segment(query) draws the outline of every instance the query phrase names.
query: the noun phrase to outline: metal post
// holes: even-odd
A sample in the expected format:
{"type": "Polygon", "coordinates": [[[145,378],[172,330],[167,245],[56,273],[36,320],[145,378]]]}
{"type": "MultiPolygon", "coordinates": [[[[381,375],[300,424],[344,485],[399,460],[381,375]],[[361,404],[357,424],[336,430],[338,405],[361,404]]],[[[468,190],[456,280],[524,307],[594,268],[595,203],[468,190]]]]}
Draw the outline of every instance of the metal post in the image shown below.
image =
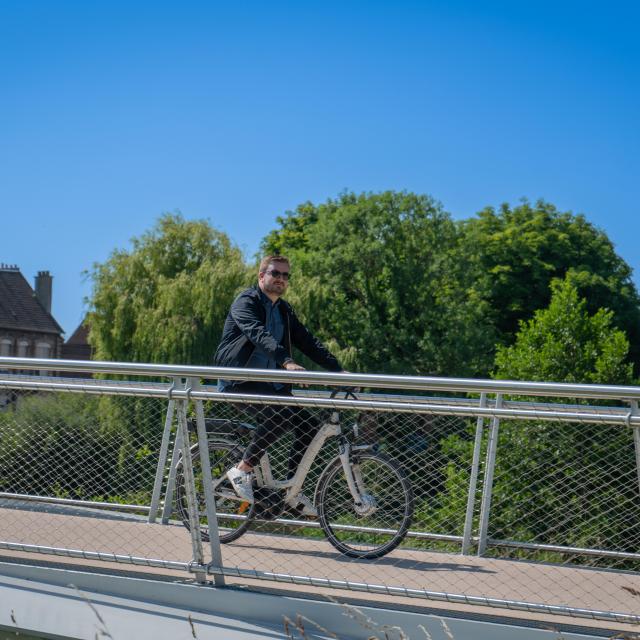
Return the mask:
{"type": "MultiPolygon", "coordinates": [[[[205,499],[207,518],[209,529],[209,542],[213,567],[221,569],[223,564],[218,531],[217,517],[213,489],[213,482],[211,472],[210,460],[208,452],[208,439],[206,431],[204,411],[202,400],[195,401],[198,442],[202,475],[202,481],[205,499]]],[[[224,574],[214,573],[214,582],[215,586],[224,586],[224,574]]],[[[195,390],[201,385],[198,378],[189,378],[189,386],[195,390]]]]}
{"type": "Polygon", "coordinates": [[[176,433],[166,486],[162,515],[162,524],[167,524],[171,516],[173,509],[173,497],[175,488],[177,471],[177,465],[182,447],[182,431],[178,428],[176,433]]]}
{"type": "Polygon", "coordinates": [[[175,403],[171,396],[172,391],[176,385],[176,379],[174,378],[173,383],[169,391],[169,398],[162,439],[158,460],[148,520],[149,523],[155,523],[159,506],[164,474],[166,467],[171,428],[172,427],[175,403]]]}
{"type": "MultiPolygon", "coordinates": [[[[177,403],[178,429],[181,434],[181,452],[188,512],[193,553],[193,563],[197,566],[204,566],[204,556],[200,526],[200,518],[197,501],[192,462],[190,454],[190,447],[186,415],[186,406],[188,401],[180,400],[177,403]]],[[[195,571],[197,581],[201,583],[207,582],[206,570],[195,571]]]]}
{"type": "MultiPolygon", "coordinates": [[[[491,423],[488,447],[487,451],[483,484],[483,491],[480,516],[479,538],[477,555],[482,556],[486,550],[488,526],[492,495],[493,481],[500,419],[494,416],[491,423]]],[[[503,398],[502,394],[497,394],[495,408],[501,408],[503,398]]]]}
{"type": "MultiPolygon", "coordinates": [[[[467,506],[463,533],[462,554],[469,555],[471,551],[471,542],[473,519],[476,497],[476,491],[479,469],[479,465],[484,425],[484,419],[480,416],[477,420],[475,439],[469,485],[467,506]]],[[[479,407],[484,408],[487,404],[487,394],[483,392],[480,397],[479,407]]]]}
{"type": "MultiPolygon", "coordinates": [[[[639,493],[640,491],[640,427],[633,427],[634,441],[636,462],[636,466],[638,481],[639,493]]],[[[638,406],[638,401],[634,400],[630,402],[632,415],[638,415],[640,412],[638,406]]]]}

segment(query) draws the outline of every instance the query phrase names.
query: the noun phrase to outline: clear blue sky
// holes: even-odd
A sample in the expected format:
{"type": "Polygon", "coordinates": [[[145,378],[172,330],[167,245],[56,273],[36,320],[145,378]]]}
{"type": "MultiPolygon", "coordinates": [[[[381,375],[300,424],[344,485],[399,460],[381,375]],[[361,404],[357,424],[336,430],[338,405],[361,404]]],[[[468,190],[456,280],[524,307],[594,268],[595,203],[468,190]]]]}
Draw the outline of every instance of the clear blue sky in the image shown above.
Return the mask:
{"type": "Polygon", "coordinates": [[[0,2],[0,262],[17,263],[30,282],[40,268],[54,274],[54,314],[69,336],[83,316],[83,298],[90,290],[81,273],[152,226],[161,212],[179,210],[188,218],[207,218],[252,256],[278,215],[306,200],[321,202],[345,189],[360,191],[404,189],[432,195],[456,218],[468,217],[487,205],[543,198],[563,209],[582,214],[609,234],[623,258],[639,273],[637,194],[640,171],[640,13],[637,3],[539,2],[242,2],[6,1],[0,2]]]}

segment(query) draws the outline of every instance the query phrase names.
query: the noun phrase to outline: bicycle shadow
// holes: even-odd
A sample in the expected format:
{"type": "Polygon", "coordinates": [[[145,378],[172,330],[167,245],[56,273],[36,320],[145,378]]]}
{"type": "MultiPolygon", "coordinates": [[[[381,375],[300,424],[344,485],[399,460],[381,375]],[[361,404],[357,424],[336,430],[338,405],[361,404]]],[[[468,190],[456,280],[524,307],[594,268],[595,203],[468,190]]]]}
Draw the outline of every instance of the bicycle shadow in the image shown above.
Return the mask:
{"type": "Polygon", "coordinates": [[[372,566],[383,566],[420,571],[457,571],[486,574],[496,574],[497,571],[467,563],[435,562],[393,557],[393,550],[390,555],[375,559],[361,559],[344,556],[337,551],[326,551],[295,549],[284,549],[266,545],[243,543],[237,541],[233,543],[233,547],[243,547],[249,549],[259,549],[269,551],[278,554],[305,556],[316,558],[324,558],[343,563],[372,566]]]}

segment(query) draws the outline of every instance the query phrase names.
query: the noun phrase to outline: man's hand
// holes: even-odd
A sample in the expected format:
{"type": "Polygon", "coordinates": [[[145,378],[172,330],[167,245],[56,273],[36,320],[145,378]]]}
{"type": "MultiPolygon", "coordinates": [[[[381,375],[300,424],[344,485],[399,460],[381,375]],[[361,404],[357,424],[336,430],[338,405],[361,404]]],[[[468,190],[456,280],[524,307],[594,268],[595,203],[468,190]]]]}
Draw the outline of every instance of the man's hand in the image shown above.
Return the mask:
{"type": "MultiPolygon", "coordinates": [[[[288,371],[306,371],[306,369],[292,360],[289,360],[283,364],[284,369],[288,371]]],[[[308,384],[300,384],[299,386],[305,388],[309,386],[308,384]]]]}
{"type": "MultiPolygon", "coordinates": [[[[360,393],[361,389],[361,387],[355,386],[351,388],[351,391],[354,393],[360,393]]],[[[342,370],[341,373],[345,373],[348,374],[352,372],[346,370],[342,370]]]]}
{"type": "Polygon", "coordinates": [[[289,361],[288,361],[283,365],[285,370],[292,371],[305,371],[306,369],[300,365],[291,360],[289,361]]]}

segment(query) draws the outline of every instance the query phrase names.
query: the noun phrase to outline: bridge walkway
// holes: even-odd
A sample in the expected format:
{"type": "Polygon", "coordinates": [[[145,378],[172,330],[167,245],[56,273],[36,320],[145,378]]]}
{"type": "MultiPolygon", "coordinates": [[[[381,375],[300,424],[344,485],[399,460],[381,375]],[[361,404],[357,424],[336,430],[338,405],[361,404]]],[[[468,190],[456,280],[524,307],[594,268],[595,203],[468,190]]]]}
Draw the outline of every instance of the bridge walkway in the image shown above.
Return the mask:
{"type": "MultiPolygon", "coordinates": [[[[471,556],[406,548],[397,549],[388,556],[376,561],[373,570],[371,561],[350,559],[339,555],[326,540],[263,534],[249,531],[237,541],[222,547],[224,566],[247,571],[297,575],[295,569],[304,566],[304,575],[354,583],[372,583],[372,573],[384,576],[384,584],[432,592],[463,594],[538,603],[546,602],[584,609],[640,612],[640,577],[636,574],[598,569],[471,556]]],[[[20,542],[15,548],[1,552],[0,557],[36,561],[63,562],[68,565],[126,571],[127,565],[82,558],[63,558],[24,552],[19,546],[61,547],[97,551],[125,556],[160,558],[170,561],[185,562],[191,559],[191,543],[189,533],[179,524],[150,524],[140,516],[86,509],[5,501],[0,506],[0,539],[20,542]]],[[[524,612],[398,596],[332,589],[319,586],[288,584],[283,576],[277,584],[245,576],[227,576],[227,584],[244,584],[263,589],[272,588],[317,596],[431,609],[530,620],[548,624],[554,628],[563,623],[585,624],[584,619],[553,616],[536,611],[524,612]]],[[[587,624],[594,629],[614,629],[619,632],[638,632],[638,627],[630,624],[591,620],[587,624]]],[[[185,572],[155,567],[135,566],[136,572],[185,578],[185,572]]]]}

